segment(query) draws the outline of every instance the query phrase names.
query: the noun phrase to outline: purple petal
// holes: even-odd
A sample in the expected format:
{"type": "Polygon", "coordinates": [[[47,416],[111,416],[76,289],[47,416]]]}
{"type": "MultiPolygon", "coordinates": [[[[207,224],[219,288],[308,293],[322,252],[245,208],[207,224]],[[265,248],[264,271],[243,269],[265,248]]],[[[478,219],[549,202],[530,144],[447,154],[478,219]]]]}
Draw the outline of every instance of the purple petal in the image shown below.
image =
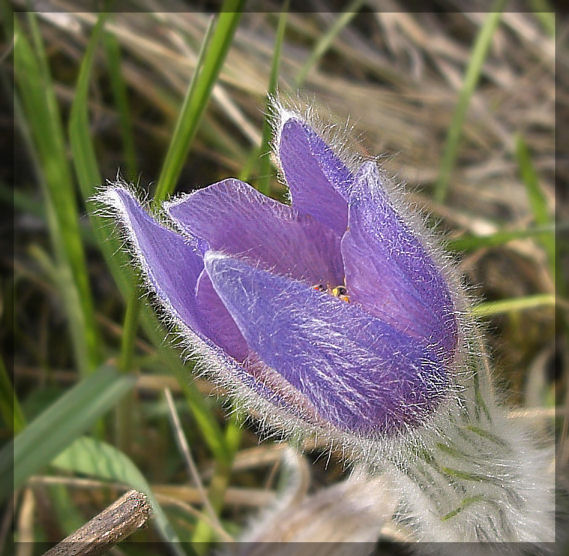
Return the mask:
{"type": "Polygon", "coordinates": [[[200,313],[200,317],[205,334],[216,344],[223,348],[225,352],[238,361],[243,362],[248,355],[249,349],[246,342],[234,321],[218,296],[213,287],[210,279],[205,270],[203,270],[197,281],[196,292],[196,300],[198,309],[200,313]]]}
{"type": "Polygon", "coordinates": [[[233,317],[251,349],[255,351],[265,364],[276,370],[305,397],[309,399],[320,417],[342,429],[361,433],[377,431],[390,432],[406,424],[417,424],[438,403],[445,392],[447,381],[446,373],[435,356],[422,343],[399,332],[360,309],[325,293],[316,291],[302,283],[255,268],[243,261],[217,253],[207,252],[204,258],[204,264],[215,289],[233,317]]]}
{"type": "Polygon", "coordinates": [[[362,165],[355,178],[349,204],[349,228],[342,241],[342,252],[344,260],[347,286],[351,301],[362,305],[365,309],[404,333],[423,339],[444,349],[447,356],[452,355],[457,339],[457,326],[450,294],[444,279],[420,241],[416,238],[392,206],[381,184],[381,178],[375,163],[368,162],[362,165]]]}
{"type": "Polygon", "coordinates": [[[299,214],[290,207],[266,197],[247,184],[235,179],[228,179],[195,192],[167,206],[168,213],[184,230],[192,235],[206,240],[211,248],[250,259],[275,272],[304,280],[313,284],[320,282],[336,285],[342,283],[344,277],[339,237],[311,217],[299,214]]]}
{"type": "Polygon", "coordinates": [[[346,201],[352,177],[349,171],[328,145],[305,123],[296,118],[292,117],[283,124],[278,144],[279,159],[291,194],[292,204],[299,212],[311,215],[319,221],[342,235],[347,227],[347,206],[346,201]]]}
{"type": "Polygon", "coordinates": [[[241,380],[257,393],[263,397],[274,405],[299,418],[314,425],[323,424],[322,420],[316,413],[314,408],[308,399],[304,396],[296,389],[281,375],[276,371],[267,365],[254,353],[251,351],[249,357],[244,366],[249,375],[248,379],[241,380]]]}
{"type": "Polygon", "coordinates": [[[197,242],[192,243],[176,233],[163,227],[150,217],[127,190],[120,188],[110,188],[104,194],[103,200],[118,210],[138,255],[138,259],[154,289],[167,308],[177,316],[185,324],[196,333],[203,333],[196,304],[195,289],[198,277],[203,269],[203,260],[197,248],[197,242]]]}
{"type": "MultiPolygon", "coordinates": [[[[139,260],[153,288],[169,310],[185,324],[221,363],[221,368],[230,372],[231,379],[235,378],[268,401],[280,407],[290,404],[290,387],[283,378],[252,354],[237,326],[214,290],[208,275],[204,271],[201,251],[206,248],[203,242],[188,240],[160,225],[150,217],[136,200],[126,189],[116,187],[107,189],[100,199],[117,210],[133,244],[139,260]],[[244,365],[235,362],[246,360],[244,365]]],[[[297,397],[296,402],[300,407],[294,412],[297,416],[310,417],[309,411],[302,407],[305,403],[297,397]]]]}

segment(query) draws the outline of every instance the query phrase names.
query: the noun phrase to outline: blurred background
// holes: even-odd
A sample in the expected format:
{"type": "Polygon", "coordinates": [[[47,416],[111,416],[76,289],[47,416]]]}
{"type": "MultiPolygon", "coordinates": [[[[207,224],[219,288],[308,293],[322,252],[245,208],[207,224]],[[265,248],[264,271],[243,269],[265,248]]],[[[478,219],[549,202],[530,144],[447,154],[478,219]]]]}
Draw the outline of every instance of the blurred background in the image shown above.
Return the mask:
{"type": "MultiPolygon", "coordinates": [[[[258,6],[231,1],[208,12],[209,4],[169,2],[166,12],[151,0],[101,16],[68,2],[46,1],[35,11],[24,12],[27,2],[3,3],[2,84],[6,99],[2,121],[2,144],[14,137],[14,165],[2,169],[0,190],[3,206],[13,209],[13,220],[2,218],[2,341],[2,436],[7,442],[14,433],[22,440],[13,453],[15,495],[10,498],[9,445],[0,453],[4,510],[0,523],[0,548],[8,555],[16,539],[18,554],[34,554],[71,533],[123,493],[126,485],[151,493],[160,511],[150,525],[129,539],[157,545],[122,543],[117,550],[125,554],[168,553],[167,540],[182,540],[181,551],[207,553],[219,542],[239,537],[249,518],[273,502],[281,486],[284,445],[271,438],[260,442],[254,420],[233,409],[221,390],[192,375],[193,361],[185,361],[140,290],[113,224],[99,215],[90,199],[102,184],[120,175],[156,205],[174,193],[188,192],[228,177],[239,177],[279,200],[287,194],[270,161],[267,92],[309,108],[327,125],[345,129],[348,147],[365,157],[376,157],[446,242],[475,302],[474,310],[485,329],[496,376],[514,419],[528,419],[546,435],[556,433],[556,463],[561,488],[569,458],[567,377],[562,371],[567,360],[566,326],[568,302],[560,265],[555,266],[555,103],[567,104],[567,50],[558,47],[556,84],[556,44],[565,45],[568,28],[545,1],[497,2],[497,12],[460,13],[452,2],[435,2],[430,13],[414,11],[415,2],[357,0],[339,8],[324,2],[305,2],[303,14],[274,1],[258,6]],[[180,448],[179,435],[185,435],[201,481],[188,476],[187,457],[180,448]]],[[[298,466],[309,464],[309,476],[298,488],[300,497],[341,480],[348,473],[337,455],[308,444],[298,466]]],[[[566,231],[567,209],[558,206],[558,232],[566,231]]],[[[567,166],[558,165],[557,181],[567,182],[567,166]]],[[[393,538],[387,527],[383,539],[393,538]]]]}

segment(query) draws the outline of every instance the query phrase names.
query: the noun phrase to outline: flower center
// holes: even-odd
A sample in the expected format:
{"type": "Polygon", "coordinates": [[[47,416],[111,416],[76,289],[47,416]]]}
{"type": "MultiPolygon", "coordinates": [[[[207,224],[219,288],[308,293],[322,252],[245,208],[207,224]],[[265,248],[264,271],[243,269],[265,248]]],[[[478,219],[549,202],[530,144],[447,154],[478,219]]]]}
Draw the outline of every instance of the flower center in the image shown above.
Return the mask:
{"type": "Polygon", "coordinates": [[[340,285],[333,287],[329,284],[317,283],[312,288],[318,291],[325,292],[346,302],[349,303],[350,301],[345,285],[340,285]]]}

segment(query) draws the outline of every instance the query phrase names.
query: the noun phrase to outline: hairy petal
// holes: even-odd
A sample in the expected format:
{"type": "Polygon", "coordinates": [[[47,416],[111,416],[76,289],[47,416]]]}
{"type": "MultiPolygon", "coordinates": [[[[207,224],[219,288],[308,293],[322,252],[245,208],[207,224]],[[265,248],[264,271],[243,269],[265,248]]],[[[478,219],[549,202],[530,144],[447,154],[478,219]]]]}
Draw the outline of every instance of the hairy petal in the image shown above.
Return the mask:
{"type": "Polygon", "coordinates": [[[198,278],[203,269],[203,260],[196,241],[192,241],[162,226],[149,216],[131,194],[124,188],[108,188],[102,197],[103,201],[117,210],[135,248],[137,256],[153,288],[166,307],[189,328],[199,334],[204,332],[196,304],[195,289],[198,278]]]}
{"type": "Polygon", "coordinates": [[[213,250],[220,250],[258,262],[265,268],[312,283],[325,282],[336,285],[343,281],[343,265],[340,250],[340,237],[311,217],[302,215],[290,207],[266,197],[247,184],[235,179],[227,179],[188,195],[180,200],[167,205],[167,211],[183,230],[206,241],[213,250]]]}
{"type": "Polygon", "coordinates": [[[367,162],[358,170],[349,203],[349,227],[342,241],[342,253],[345,265],[346,281],[352,302],[361,304],[368,311],[405,333],[425,340],[441,348],[446,355],[452,355],[457,341],[457,326],[450,294],[446,282],[423,246],[393,208],[381,183],[381,178],[375,163],[367,162]]]}
{"type": "Polygon", "coordinates": [[[118,187],[107,189],[101,196],[101,201],[117,210],[136,251],[137,256],[153,288],[168,310],[188,328],[188,337],[193,333],[192,345],[201,351],[207,350],[215,359],[228,380],[237,380],[267,400],[281,406],[285,404],[274,390],[274,385],[284,381],[280,376],[261,362],[249,349],[242,335],[212,286],[209,277],[205,272],[201,253],[207,246],[202,242],[185,238],[159,224],[149,216],[128,190],[118,187]]]}
{"type": "Polygon", "coordinates": [[[203,328],[209,338],[222,348],[231,356],[240,362],[244,361],[248,354],[249,350],[246,342],[231,316],[215,291],[208,275],[204,269],[198,279],[196,287],[196,300],[203,328]]]}
{"type": "Polygon", "coordinates": [[[320,417],[339,428],[358,433],[389,432],[407,424],[417,424],[440,400],[446,391],[447,375],[437,358],[420,342],[405,335],[356,307],[324,293],[313,290],[304,284],[251,266],[244,261],[218,253],[207,252],[204,258],[204,264],[214,287],[240,329],[248,344],[266,364],[276,370],[311,402],[320,417]]]}
{"type": "Polygon", "coordinates": [[[278,154],[283,172],[290,190],[293,207],[302,213],[309,214],[341,235],[345,232],[347,221],[347,208],[346,201],[352,177],[348,169],[324,141],[306,123],[292,116],[283,125],[278,142],[278,154]]]}

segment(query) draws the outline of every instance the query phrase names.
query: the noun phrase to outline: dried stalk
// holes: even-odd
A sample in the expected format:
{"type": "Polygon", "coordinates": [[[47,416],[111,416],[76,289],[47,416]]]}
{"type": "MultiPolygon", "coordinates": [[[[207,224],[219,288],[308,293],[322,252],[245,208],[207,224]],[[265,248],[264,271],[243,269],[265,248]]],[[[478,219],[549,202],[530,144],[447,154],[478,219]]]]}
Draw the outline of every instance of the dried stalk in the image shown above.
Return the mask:
{"type": "Polygon", "coordinates": [[[146,523],[151,514],[151,508],[145,495],[135,490],[130,490],[120,498],[80,528],[43,555],[46,556],[89,556],[103,553],[113,546],[126,538],[146,523]]]}

